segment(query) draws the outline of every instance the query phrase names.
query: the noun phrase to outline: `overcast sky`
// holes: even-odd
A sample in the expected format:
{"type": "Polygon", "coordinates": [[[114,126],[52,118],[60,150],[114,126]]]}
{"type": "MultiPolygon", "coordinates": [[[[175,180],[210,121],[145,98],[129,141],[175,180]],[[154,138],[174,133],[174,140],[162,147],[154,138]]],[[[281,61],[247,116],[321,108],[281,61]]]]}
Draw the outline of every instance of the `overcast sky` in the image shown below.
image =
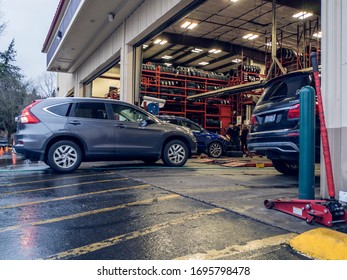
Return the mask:
{"type": "Polygon", "coordinates": [[[60,0],[0,0],[0,14],[2,14],[2,21],[6,22],[7,28],[0,38],[0,50],[3,51],[8,47],[12,39],[15,39],[15,47],[17,54],[16,65],[22,69],[22,73],[28,78],[32,78],[34,79],[46,70],[46,54],[41,53],[42,47],[49,29],[60,0]]]}

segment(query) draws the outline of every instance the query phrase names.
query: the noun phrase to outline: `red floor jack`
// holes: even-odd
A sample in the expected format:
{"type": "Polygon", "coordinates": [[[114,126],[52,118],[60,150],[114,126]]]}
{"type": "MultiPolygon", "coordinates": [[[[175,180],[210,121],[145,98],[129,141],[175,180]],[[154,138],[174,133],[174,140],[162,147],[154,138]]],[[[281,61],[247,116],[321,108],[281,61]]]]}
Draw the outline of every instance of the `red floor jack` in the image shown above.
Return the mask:
{"type": "Polygon", "coordinates": [[[326,126],[323,107],[318,66],[316,53],[312,53],[311,57],[313,68],[313,72],[318,102],[318,113],[320,121],[320,128],[323,152],[327,180],[328,192],[330,199],[328,200],[311,200],[297,199],[288,201],[280,200],[264,200],[264,206],[269,209],[273,208],[275,209],[300,218],[305,219],[308,224],[313,224],[316,222],[327,226],[331,226],[335,223],[340,223],[342,222],[347,223],[347,211],[335,197],[335,190],[331,160],[329,147],[329,143],[326,126]]]}

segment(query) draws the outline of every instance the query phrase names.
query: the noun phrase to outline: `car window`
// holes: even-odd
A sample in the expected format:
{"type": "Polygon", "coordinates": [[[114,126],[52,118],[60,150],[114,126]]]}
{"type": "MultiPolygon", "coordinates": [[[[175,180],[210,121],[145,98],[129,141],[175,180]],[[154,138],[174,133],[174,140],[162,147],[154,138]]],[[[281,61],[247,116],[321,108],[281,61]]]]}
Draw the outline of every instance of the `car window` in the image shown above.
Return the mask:
{"type": "Polygon", "coordinates": [[[122,105],[120,105],[112,104],[113,116],[114,120],[122,121],[135,122],[141,122],[141,121],[149,119],[149,116],[134,108],[122,105]]]}
{"type": "Polygon", "coordinates": [[[301,88],[307,85],[310,85],[310,80],[308,75],[303,75],[301,76],[295,76],[280,80],[270,84],[265,89],[263,94],[258,103],[259,104],[270,102],[280,101],[284,99],[296,96],[301,88]]]}
{"type": "Polygon", "coordinates": [[[55,105],[45,108],[45,110],[53,114],[64,117],[67,116],[68,116],[71,105],[71,103],[65,103],[63,104],[55,105]]]}
{"type": "Polygon", "coordinates": [[[107,119],[107,117],[106,108],[104,103],[96,102],[79,102],[75,104],[75,107],[71,115],[73,117],[85,118],[100,119],[107,119]]]}

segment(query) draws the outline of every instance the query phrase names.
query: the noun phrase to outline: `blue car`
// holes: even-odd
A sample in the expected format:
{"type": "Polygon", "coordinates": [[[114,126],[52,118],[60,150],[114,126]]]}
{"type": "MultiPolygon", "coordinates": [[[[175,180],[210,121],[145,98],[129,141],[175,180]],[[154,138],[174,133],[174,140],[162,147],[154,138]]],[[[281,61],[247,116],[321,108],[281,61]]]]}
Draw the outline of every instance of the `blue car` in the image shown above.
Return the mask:
{"type": "Polygon", "coordinates": [[[210,157],[217,158],[221,156],[231,149],[230,147],[230,143],[226,137],[213,132],[208,131],[203,128],[198,124],[186,118],[177,116],[164,115],[157,116],[160,120],[181,126],[187,127],[193,131],[193,133],[197,140],[197,153],[199,154],[204,153],[210,156],[210,157]]]}

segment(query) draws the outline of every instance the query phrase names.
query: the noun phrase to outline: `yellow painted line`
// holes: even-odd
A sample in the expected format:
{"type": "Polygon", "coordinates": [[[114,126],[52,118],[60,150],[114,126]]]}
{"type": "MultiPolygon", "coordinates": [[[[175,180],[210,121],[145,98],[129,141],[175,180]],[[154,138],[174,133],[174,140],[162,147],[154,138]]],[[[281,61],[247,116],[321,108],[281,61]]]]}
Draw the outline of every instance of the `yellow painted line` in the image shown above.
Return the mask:
{"type": "Polygon", "coordinates": [[[213,260],[225,258],[242,253],[246,253],[265,248],[280,245],[289,242],[289,240],[298,234],[292,233],[288,234],[279,235],[256,240],[254,240],[249,242],[244,245],[235,245],[229,246],[221,250],[210,250],[204,253],[199,253],[191,255],[183,256],[176,259],[178,260],[213,260]]]}
{"type": "Polygon", "coordinates": [[[134,186],[121,188],[115,189],[109,189],[101,191],[85,193],[76,195],[62,197],[45,200],[36,201],[18,204],[13,205],[1,206],[0,205],[0,209],[5,209],[33,205],[50,202],[59,201],[76,198],[93,195],[95,195],[112,192],[126,190],[134,189],[143,188],[151,186],[150,184],[144,184],[142,185],[134,186]]]}
{"type": "MultiPolygon", "coordinates": [[[[107,173],[97,174],[86,175],[72,176],[61,177],[49,179],[37,180],[33,181],[29,181],[13,183],[4,184],[0,184],[0,187],[5,187],[21,185],[26,184],[31,184],[45,182],[56,181],[60,181],[66,179],[82,178],[87,177],[95,176],[112,175],[117,173],[111,172],[107,173]]],[[[27,178],[29,177],[24,177],[27,178]]],[[[35,177],[37,177],[36,175],[35,177]]]]}
{"type": "Polygon", "coordinates": [[[163,201],[176,198],[181,196],[174,194],[170,195],[148,199],[145,200],[132,202],[120,205],[93,210],[64,216],[49,219],[38,221],[6,227],[4,228],[0,228],[0,233],[10,231],[21,229],[27,227],[33,226],[42,225],[58,222],[84,217],[117,210],[129,207],[141,205],[148,205],[155,202],[159,201],[163,201]]]}
{"type": "Polygon", "coordinates": [[[294,238],[290,242],[290,246],[295,250],[302,253],[315,259],[326,260],[347,260],[347,234],[335,231],[330,229],[324,228],[318,228],[303,233],[294,238]]]}
{"type": "Polygon", "coordinates": [[[184,223],[188,221],[196,220],[202,218],[206,216],[213,215],[225,211],[225,210],[218,208],[214,208],[214,209],[202,211],[194,214],[189,215],[159,224],[139,230],[117,236],[94,243],[76,248],[72,249],[52,255],[46,258],[51,260],[66,259],[75,257],[100,250],[109,247],[113,246],[121,242],[123,242],[137,238],[165,229],[169,227],[178,225],[184,223]]]}
{"type": "Polygon", "coordinates": [[[243,186],[227,186],[225,187],[214,187],[198,188],[190,189],[185,191],[185,193],[210,193],[219,192],[232,191],[236,191],[248,189],[247,187],[243,186]]]}
{"type": "Polygon", "coordinates": [[[48,190],[64,188],[76,186],[91,184],[96,183],[103,183],[117,181],[124,180],[128,180],[128,178],[113,178],[115,179],[110,179],[93,181],[83,182],[71,184],[63,185],[59,186],[42,188],[26,190],[12,192],[8,192],[0,194],[0,196],[10,195],[17,194],[28,193],[33,192],[44,191],[48,190]]]}

